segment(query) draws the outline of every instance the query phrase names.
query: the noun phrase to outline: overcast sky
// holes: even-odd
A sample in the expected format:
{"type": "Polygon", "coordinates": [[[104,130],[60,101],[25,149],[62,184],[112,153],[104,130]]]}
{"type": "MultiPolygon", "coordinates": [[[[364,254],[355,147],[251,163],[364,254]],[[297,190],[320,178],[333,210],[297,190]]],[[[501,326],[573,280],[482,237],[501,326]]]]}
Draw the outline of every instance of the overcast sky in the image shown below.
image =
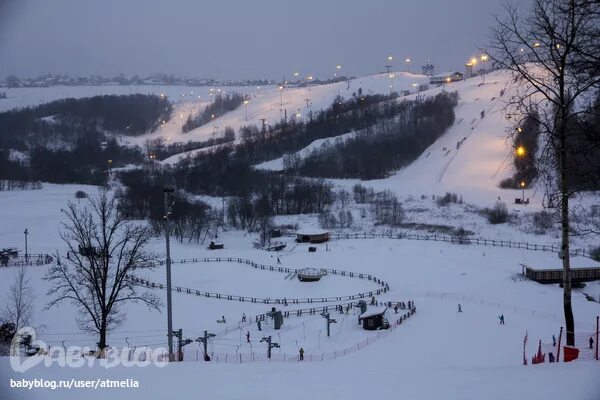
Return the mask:
{"type": "Polygon", "coordinates": [[[186,76],[224,78],[273,78],[290,77],[294,71],[321,77],[330,77],[339,63],[346,75],[361,75],[384,70],[388,55],[393,55],[396,70],[404,69],[403,60],[409,56],[413,61],[411,69],[415,71],[430,58],[438,71],[454,69],[462,70],[464,62],[484,43],[494,16],[502,11],[501,0],[221,0],[0,0],[0,78],[10,74],[26,77],[49,73],[127,75],[163,72],[186,76]]]}

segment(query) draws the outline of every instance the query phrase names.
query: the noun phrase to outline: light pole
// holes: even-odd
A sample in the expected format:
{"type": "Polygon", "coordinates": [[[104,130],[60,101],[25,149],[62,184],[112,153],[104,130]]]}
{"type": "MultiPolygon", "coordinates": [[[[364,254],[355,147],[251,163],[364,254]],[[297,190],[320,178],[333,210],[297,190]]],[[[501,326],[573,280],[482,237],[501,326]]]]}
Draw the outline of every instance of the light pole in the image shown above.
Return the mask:
{"type": "Polygon", "coordinates": [[[406,58],[405,60],[406,66],[406,72],[410,72],[410,66],[411,60],[410,58],[406,58]]]}
{"type": "Polygon", "coordinates": [[[279,86],[280,98],[280,106],[283,106],[283,89],[284,89],[283,85],[281,85],[279,86]]]}
{"type": "Polygon", "coordinates": [[[524,196],[524,192],[525,186],[526,185],[524,181],[522,181],[521,180],[520,185],[522,189],[522,202],[520,203],[524,204],[524,200],[525,200],[524,196]]]}
{"type": "Polygon", "coordinates": [[[25,258],[27,261],[28,255],[28,235],[29,233],[27,227],[24,232],[25,238],[25,258]]]}
{"type": "Polygon", "coordinates": [[[485,63],[488,61],[489,57],[487,54],[482,54],[480,58],[480,59],[482,63],[482,81],[485,85],[485,73],[486,75],[485,63]]]}
{"type": "Polygon", "coordinates": [[[471,64],[473,68],[472,71],[472,75],[475,76],[475,67],[477,63],[477,58],[473,57],[470,61],[471,64]]]}
{"type": "Polygon", "coordinates": [[[341,70],[341,65],[336,65],[336,70],[337,70],[335,74],[334,72],[334,77],[337,77],[338,72],[341,70]]]}
{"type": "Polygon", "coordinates": [[[166,249],[166,274],[167,296],[168,341],[169,361],[174,361],[173,354],[173,341],[172,318],[172,304],[171,281],[171,267],[170,244],[170,228],[169,217],[171,213],[171,208],[172,204],[169,204],[169,197],[173,194],[174,190],[173,188],[165,187],[163,189],[165,214],[163,218],[164,222],[166,249]]]}
{"type": "Polygon", "coordinates": [[[248,119],[247,110],[248,100],[244,100],[245,117],[246,122],[248,119]]]}

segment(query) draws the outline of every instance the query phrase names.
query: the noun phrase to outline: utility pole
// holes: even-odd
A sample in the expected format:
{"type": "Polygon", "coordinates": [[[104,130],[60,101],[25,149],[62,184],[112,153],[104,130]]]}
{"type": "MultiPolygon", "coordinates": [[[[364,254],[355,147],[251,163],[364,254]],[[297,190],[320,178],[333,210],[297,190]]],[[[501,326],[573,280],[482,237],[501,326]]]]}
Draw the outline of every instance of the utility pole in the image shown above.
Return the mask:
{"type": "Polygon", "coordinates": [[[306,103],[306,108],[309,108],[310,99],[305,99],[306,103]]]}
{"type": "Polygon", "coordinates": [[[267,342],[268,346],[268,351],[267,356],[268,354],[268,359],[271,359],[272,349],[273,348],[278,348],[281,346],[277,343],[272,342],[272,337],[270,336],[266,337],[264,337],[259,341],[262,342],[267,342]]]}
{"type": "Polygon", "coordinates": [[[336,319],[332,319],[330,318],[330,314],[328,311],[327,313],[323,313],[320,315],[326,319],[327,329],[327,337],[330,337],[330,324],[333,323],[337,323],[336,319]]]}
{"type": "Polygon", "coordinates": [[[24,232],[25,238],[25,258],[27,261],[28,255],[28,235],[29,233],[27,227],[24,232]]]}
{"type": "Polygon", "coordinates": [[[266,131],[266,118],[261,118],[262,125],[261,130],[262,128],[262,133],[265,133],[266,131]]]}
{"type": "Polygon", "coordinates": [[[209,361],[208,357],[207,350],[208,339],[215,336],[215,334],[209,333],[205,330],[204,332],[204,336],[202,337],[197,337],[196,341],[203,344],[204,355],[204,359],[205,361],[209,361]]]}
{"type": "Polygon", "coordinates": [[[193,340],[191,339],[183,339],[183,333],[182,329],[178,329],[177,331],[172,332],[172,333],[178,340],[178,357],[177,361],[183,361],[183,354],[182,350],[184,346],[189,344],[193,342],[193,340]]]}
{"type": "Polygon", "coordinates": [[[173,339],[172,316],[172,309],[171,266],[170,243],[170,228],[169,217],[171,213],[171,204],[169,204],[169,197],[173,194],[174,190],[173,188],[166,187],[163,189],[164,199],[164,211],[165,213],[163,217],[165,234],[166,248],[166,257],[167,303],[168,343],[169,361],[173,361],[173,339]]]}

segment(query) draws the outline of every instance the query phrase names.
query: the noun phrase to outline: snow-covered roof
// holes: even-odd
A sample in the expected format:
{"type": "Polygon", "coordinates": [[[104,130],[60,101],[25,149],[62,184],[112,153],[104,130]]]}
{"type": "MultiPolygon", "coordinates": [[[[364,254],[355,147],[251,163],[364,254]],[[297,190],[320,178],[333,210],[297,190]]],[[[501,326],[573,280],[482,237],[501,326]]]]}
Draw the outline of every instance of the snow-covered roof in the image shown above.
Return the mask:
{"type": "Polygon", "coordinates": [[[361,319],[377,315],[384,314],[387,309],[387,307],[371,307],[366,311],[359,316],[359,319],[361,319]]]}
{"type": "Polygon", "coordinates": [[[307,229],[302,229],[297,231],[296,234],[299,235],[305,235],[309,236],[314,235],[319,235],[328,234],[329,232],[330,231],[320,229],[312,228],[305,228],[307,229]]]}
{"type": "Polygon", "coordinates": [[[430,78],[442,78],[458,74],[461,74],[462,76],[462,73],[457,71],[449,71],[445,72],[442,72],[435,75],[430,78]]]}

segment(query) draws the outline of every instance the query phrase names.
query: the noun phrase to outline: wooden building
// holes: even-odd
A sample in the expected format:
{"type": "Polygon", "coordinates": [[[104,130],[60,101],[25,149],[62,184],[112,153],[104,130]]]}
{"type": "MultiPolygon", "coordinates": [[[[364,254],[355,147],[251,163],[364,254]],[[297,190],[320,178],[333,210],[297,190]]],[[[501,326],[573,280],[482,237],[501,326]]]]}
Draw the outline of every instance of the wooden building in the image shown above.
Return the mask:
{"type": "Polygon", "coordinates": [[[464,75],[462,73],[458,72],[447,72],[434,76],[430,77],[430,84],[444,84],[458,81],[462,81],[464,79],[464,75]]]}
{"type": "MultiPolygon", "coordinates": [[[[563,283],[563,272],[562,268],[556,269],[535,269],[524,264],[521,264],[522,268],[522,272],[524,276],[539,283],[548,284],[563,283]]],[[[597,280],[600,280],[600,267],[591,267],[587,268],[571,268],[571,279],[572,283],[579,283],[597,280]]]]}
{"type": "Polygon", "coordinates": [[[329,232],[324,230],[305,230],[296,232],[296,242],[303,243],[323,243],[329,241],[330,237],[329,232]]]}
{"type": "Polygon", "coordinates": [[[388,308],[376,308],[372,307],[360,315],[358,319],[359,323],[362,323],[363,329],[368,330],[388,329],[390,327],[389,323],[385,317],[385,313],[388,308]]]}

